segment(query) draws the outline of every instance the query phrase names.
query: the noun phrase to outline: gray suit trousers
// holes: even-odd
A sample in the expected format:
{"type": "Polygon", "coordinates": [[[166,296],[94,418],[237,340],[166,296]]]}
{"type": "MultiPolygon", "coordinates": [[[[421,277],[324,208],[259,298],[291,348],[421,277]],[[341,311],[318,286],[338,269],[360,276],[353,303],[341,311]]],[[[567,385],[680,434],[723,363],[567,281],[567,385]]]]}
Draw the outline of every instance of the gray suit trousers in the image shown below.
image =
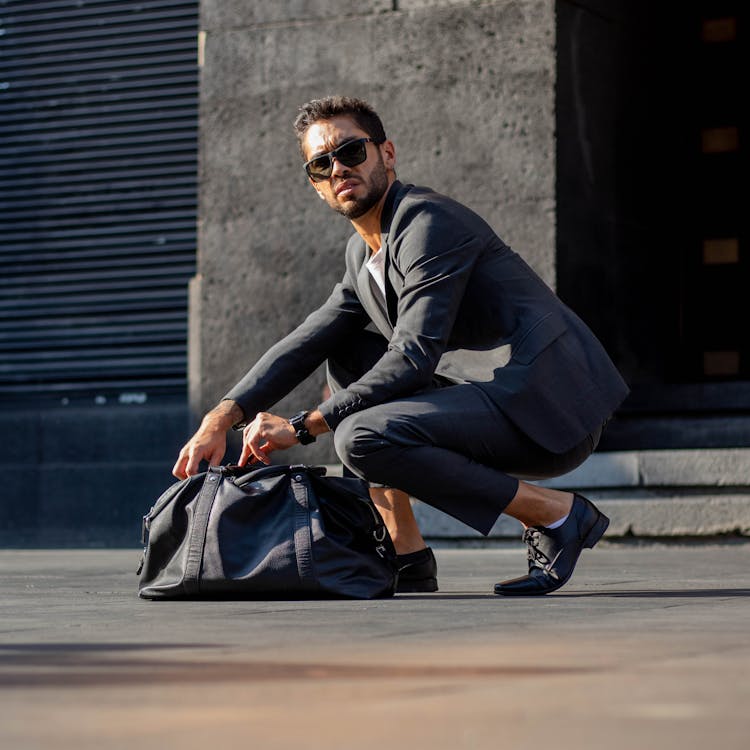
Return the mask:
{"type": "MultiPolygon", "coordinates": [[[[339,458],[350,471],[373,484],[396,488],[454,517],[483,534],[488,534],[498,517],[516,494],[519,479],[545,479],[561,475],[577,467],[594,451],[601,435],[601,428],[565,454],[553,454],[532,441],[497,407],[481,389],[471,383],[455,384],[435,378],[432,387],[410,396],[389,401],[355,413],[343,420],[335,430],[334,443],[339,458]]],[[[364,330],[328,359],[328,383],[333,392],[346,387],[370,369],[387,349],[387,341],[378,334],[364,330]]]]}

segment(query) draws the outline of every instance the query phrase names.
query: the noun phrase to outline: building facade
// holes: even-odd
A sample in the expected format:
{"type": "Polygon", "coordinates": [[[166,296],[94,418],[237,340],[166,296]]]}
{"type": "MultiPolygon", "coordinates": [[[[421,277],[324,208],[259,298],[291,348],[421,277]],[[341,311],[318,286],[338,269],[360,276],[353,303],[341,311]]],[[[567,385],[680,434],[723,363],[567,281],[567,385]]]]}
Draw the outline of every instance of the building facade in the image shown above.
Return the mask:
{"type": "MultiPolygon", "coordinates": [[[[742,313],[746,233],[739,188],[745,170],[743,146],[741,7],[739,2],[692,2],[673,9],[614,1],[493,0],[385,0],[258,3],[215,1],[135,3],[119,37],[105,19],[122,13],[123,3],[81,2],[74,9],[10,0],[2,5],[10,70],[30,70],[24,102],[5,98],[20,128],[3,122],[24,147],[10,153],[9,224],[2,241],[14,270],[2,284],[8,291],[2,425],[12,448],[6,460],[36,476],[32,503],[26,478],[13,485],[4,514],[2,540],[123,541],[134,536],[138,518],[167,484],[172,460],[194,421],[230,387],[268,346],[298,323],[340,279],[348,222],[331,216],[306,183],[290,124],[301,102],[334,92],[360,96],[376,105],[397,148],[399,177],[452,195],[480,213],[595,330],[634,389],[609,427],[599,454],[561,485],[581,487],[610,507],[615,533],[645,535],[747,533],[750,454],[750,360],[742,313]],[[66,61],[91,76],[65,95],[46,68],[66,61]],[[49,173],[27,172],[45,152],[49,173]],[[92,153],[89,178],[76,147],[92,153]],[[128,84],[144,101],[120,98],[128,84]],[[27,32],[42,22],[60,30],[27,32]],[[74,27],[81,39],[60,41],[74,27]]],[[[318,403],[325,378],[318,372],[278,407],[282,413],[318,403]]],[[[432,536],[463,537],[468,531],[420,506],[417,511],[432,536]]],[[[328,441],[321,441],[293,459],[327,463],[335,459],[328,441]]],[[[496,534],[516,533],[515,526],[500,524],[496,534]]]]}

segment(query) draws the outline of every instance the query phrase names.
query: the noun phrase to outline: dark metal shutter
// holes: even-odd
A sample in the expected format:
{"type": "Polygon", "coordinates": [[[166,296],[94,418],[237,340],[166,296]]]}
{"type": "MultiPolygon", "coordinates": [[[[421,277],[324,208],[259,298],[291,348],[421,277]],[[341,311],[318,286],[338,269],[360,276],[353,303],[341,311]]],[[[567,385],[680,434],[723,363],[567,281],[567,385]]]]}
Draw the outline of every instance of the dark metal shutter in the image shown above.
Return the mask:
{"type": "Polygon", "coordinates": [[[187,283],[194,272],[196,231],[198,0],[24,0],[0,0],[0,359],[0,399],[100,397],[141,398],[158,393],[186,393],[187,283]]]}

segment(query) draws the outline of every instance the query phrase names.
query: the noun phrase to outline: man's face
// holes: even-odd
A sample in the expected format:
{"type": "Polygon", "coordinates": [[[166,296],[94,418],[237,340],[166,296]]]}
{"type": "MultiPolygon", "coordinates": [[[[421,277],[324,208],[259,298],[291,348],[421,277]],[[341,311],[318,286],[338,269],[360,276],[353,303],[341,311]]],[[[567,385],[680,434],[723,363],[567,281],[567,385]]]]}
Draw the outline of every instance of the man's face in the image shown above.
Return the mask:
{"type": "MultiPolygon", "coordinates": [[[[391,142],[387,141],[383,144],[367,143],[367,159],[359,165],[349,168],[334,158],[331,177],[321,182],[311,182],[321,198],[334,210],[350,219],[360,218],[380,201],[393,180],[393,170],[395,155],[391,142]]],[[[349,141],[369,137],[350,117],[342,116],[313,123],[305,133],[303,144],[306,161],[331,151],[349,141]]]]}

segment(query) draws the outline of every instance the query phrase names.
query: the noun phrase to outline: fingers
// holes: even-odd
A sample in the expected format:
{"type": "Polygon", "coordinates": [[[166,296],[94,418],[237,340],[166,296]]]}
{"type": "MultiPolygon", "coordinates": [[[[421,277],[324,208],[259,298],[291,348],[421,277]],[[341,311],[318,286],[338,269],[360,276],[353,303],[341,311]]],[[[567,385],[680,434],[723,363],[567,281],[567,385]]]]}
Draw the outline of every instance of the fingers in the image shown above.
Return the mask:
{"type": "Polygon", "coordinates": [[[245,430],[244,435],[243,448],[240,460],[240,466],[244,466],[248,460],[261,462],[266,465],[271,464],[267,454],[272,451],[268,443],[261,444],[262,439],[258,430],[253,428],[253,425],[249,425],[245,430]]]}
{"type": "Polygon", "coordinates": [[[200,462],[203,456],[194,448],[190,450],[185,472],[189,476],[193,476],[199,472],[200,462]]]}
{"type": "Polygon", "coordinates": [[[177,478],[182,480],[191,475],[190,469],[191,453],[191,448],[192,442],[188,442],[181,450],[172,471],[173,475],[177,478]]]}
{"type": "Polygon", "coordinates": [[[185,479],[198,473],[201,461],[205,459],[210,465],[219,465],[224,455],[226,448],[225,438],[213,436],[207,439],[198,432],[181,450],[172,471],[173,475],[179,479],[185,479]]]}
{"type": "Polygon", "coordinates": [[[213,466],[217,466],[221,464],[225,452],[221,447],[216,447],[208,458],[209,464],[213,466]]]}
{"type": "Polygon", "coordinates": [[[265,450],[264,451],[265,446],[255,453],[248,445],[245,445],[238,461],[238,466],[243,467],[249,462],[252,463],[256,461],[259,461],[269,466],[270,461],[265,450]]]}
{"type": "Polygon", "coordinates": [[[271,452],[271,450],[267,443],[263,446],[251,446],[252,454],[255,460],[267,465],[270,465],[270,460],[267,454],[271,452]]]}
{"type": "Polygon", "coordinates": [[[183,451],[181,451],[175,464],[172,470],[172,474],[177,478],[182,480],[187,478],[187,474],[185,470],[186,465],[187,461],[187,457],[183,455],[183,451]]]}
{"type": "Polygon", "coordinates": [[[197,470],[200,459],[196,459],[193,452],[186,445],[179,455],[178,459],[173,468],[172,473],[176,478],[183,480],[197,473],[197,470]]]}
{"type": "Polygon", "coordinates": [[[243,448],[240,459],[239,465],[244,466],[248,460],[257,461],[267,465],[271,463],[267,455],[275,449],[267,438],[264,423],[265,414],[259,414],[253,422],[246,426],[243,432],[243,448]]]}
{"type": "Polygon", "coordinates": [[[243,467],[247,464],[248,460],[252,457],[252,453],[247,445],[243,443],[242,451],[240,457],[238,461],[238,466],[243,467]]]}

